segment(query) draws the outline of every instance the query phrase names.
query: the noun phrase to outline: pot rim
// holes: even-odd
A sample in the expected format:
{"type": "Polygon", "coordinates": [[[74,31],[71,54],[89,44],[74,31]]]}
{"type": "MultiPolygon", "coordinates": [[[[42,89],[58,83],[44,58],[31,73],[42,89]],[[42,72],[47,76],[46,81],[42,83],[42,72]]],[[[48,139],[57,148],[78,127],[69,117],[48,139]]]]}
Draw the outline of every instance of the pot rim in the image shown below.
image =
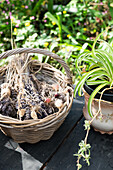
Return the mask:
{"type": "MultiPolygon", "coordinates": [[[[103,96],[112,97],[113,97],[113,94],[103,93],[103,96]]],[[[84,86],[85,86],[91,90],[93,93],[94,89],[93,89],[85,83],[84,82],[84,86]]],[[[100,92],[96,93],[100,95],[100,92]]],[[[85,89],[85,91],[86,91],[86,90],[85,89]]]]}
{"type": "MultiPolygon", "coordinates": [[[[101,102],[108,103],[108,104],[112,104],[113,106],[113,102],[101,99],[101,102]]],[[[86,95],[90,96],[83,87],[82,91],[83,89],[84,97],[86,95]]],[[[97,102],[99,102],[99,99],[95,98],[93,100],[97,102]]]]}

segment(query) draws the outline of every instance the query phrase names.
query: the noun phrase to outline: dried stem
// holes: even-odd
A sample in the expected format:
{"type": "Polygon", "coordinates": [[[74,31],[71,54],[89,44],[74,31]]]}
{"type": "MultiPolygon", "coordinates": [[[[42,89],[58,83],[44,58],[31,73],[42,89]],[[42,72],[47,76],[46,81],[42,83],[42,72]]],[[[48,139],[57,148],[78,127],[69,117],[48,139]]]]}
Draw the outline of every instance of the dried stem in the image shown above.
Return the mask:
{"type": "Polygon", "coordinates": [[[19,54],[15,56],[14,56],[7,66],[6,77],[5,83],[7,83],[7,88],[3,91],[3,94],[5,90],[5,94],[4,96],[8,95],[8,100],[7,102],[7,98],[1,98],[0,103],[0,111],[4,116],[7,111],[7,115],[8,115],[14,111],[15,114],[13,116],[19,119],[20,121],[25,120],[32,119],[36,120],[37,119],[41,119],[51,114],[56,113],[58,114],[62,108],[69,105],[70,96],[72,96],[72,88],[65,88],[67,87],[67,83],[62,81],[62,78],[61,73],[57,72],[52,72],[51,67],[48,67],[48,65],[44,65],[32,60],[30,56],[27,54],[19,54]],[[2,103],[5,103],[5,107],[3,107],[2,103]],[[12,91],[8,92],[9,88],[12,91]],[[46,76],[49,75],[49,78],[46,76]],[[7,108],[7,104],[8,106],[8,111],[7,108]],[[51,78],[51,80],[48,79],[51,78]],[[10,104],[11,108],[9,106],[10,104]],[[38,75],[38,80],[37,78],[38,75]]]}
{"type": "Polygon", "coordinates": [[[13,38],[12,31],[13,33],[12,28],[12,18],[11,21],[11,45],[13,50],[13,38]]]}

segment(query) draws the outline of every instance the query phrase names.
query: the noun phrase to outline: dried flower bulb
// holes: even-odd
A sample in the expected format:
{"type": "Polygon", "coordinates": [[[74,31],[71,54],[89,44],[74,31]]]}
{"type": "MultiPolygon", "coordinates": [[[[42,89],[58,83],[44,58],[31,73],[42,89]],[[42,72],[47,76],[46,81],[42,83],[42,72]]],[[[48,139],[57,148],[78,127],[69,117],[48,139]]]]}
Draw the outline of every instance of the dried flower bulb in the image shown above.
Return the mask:
{"type": "Polygon", "coordinates": [[[55,102],[55,106],[58,108],[61,108],[62,104],[63,106],[63,101],[61,99],[57,99],[55,102]]]}
{"type": "Polygon", "coordinates": [[[37,115],[35,111],[33,111],[35,110],[31,111],[31,117],[35,120],[37,120],[37,115]]]}
{"type": "Polygon", "coordinates": [[[46,98],[45,102],[48,103],[52,102],[51,101],[51,99],[50,98],[46,98]]]}
{"type": "Polygon", "coordinates": [[[9,95],[11,95],[11,91],[8,83],[3,83],[1,86],[1,97],[5,95],[11,96],[9,95]]]}
{"type": "Polygon", "coordinates": [[[68,92],[68,89],[66,89],[62,92],[65,94],[69,93],[68,92]]]}
{"type": "Polygon", "coordinates": [[[1,83],[1,88],[6,88],[10,85],[7,83],[3,83],[2,85],[1,83]]]}
{"type": "Polygon", "coordinates": [[[55,93],[55,98],[57,98],[61,95],[58,93],[56,95],[55,93]]]}
{"type": "Polygon", "coordinates": [[[59,84],[52,84],[52,86],[53,90],[54,90],[58,91],[59,89],[59,84]]]}
{"type": "Polygon", "coordinates": [[[40,106],[38,105],[36,105],[32,107],[32,111],[35,111],[36,113],[39,112],[40,106]]]}
{"type": "Polygon", "coordinates": [[[17,114],[19,115],[19,118],[23,117],[25,113],[25,109],[22,109],[18,110],[17,114]]]}

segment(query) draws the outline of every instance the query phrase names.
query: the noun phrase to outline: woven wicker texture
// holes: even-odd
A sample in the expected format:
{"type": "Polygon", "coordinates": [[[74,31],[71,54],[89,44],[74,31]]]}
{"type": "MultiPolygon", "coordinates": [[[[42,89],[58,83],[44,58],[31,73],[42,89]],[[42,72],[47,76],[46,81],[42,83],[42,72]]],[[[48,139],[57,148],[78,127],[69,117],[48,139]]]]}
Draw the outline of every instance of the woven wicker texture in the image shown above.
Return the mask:
{"type": "MultiPolygon", "coordinates": [[[[17,54],[26,53],[36,53],[43,54],[47,56],[49,56],[56,60],[64,67],[66,74],[66,76],[60,71],[57,69],[46,63],[39,64],[39,69],[41,69],[42,73],[42,77],[49,79],[53,81],[53,77],[60,80],[63,83],[65,83],[70,86],[69,87],[72,92],[71,94],[72,94],[69,98],[69,102],[63,104],[63,107],[56,113],[49,115],[46,117],[42,119],[32,120],[34,119],[28,120],[26,120],[22,121],[11,117],[0,115],[0,125],[2,132],[14,139],[14,141],[18,142],[19,143],[27,142],[30,143],[35,143],[41,140],[46,140],[50,138],[53,134],[60,126],[63,123],[71,108],[73,100],[73,88],[71,87],[72,81],[69,68],[65,62],[57,55],[53,53],[46,50],[41,49],[25,48],[20,48],[18,49],[10,50],[0,55],[0,59],[6,58],[13,55],[17,54]]],[[[33,68],[35,65],[36,60],[34,63],[33,61],[33,68]]]]}

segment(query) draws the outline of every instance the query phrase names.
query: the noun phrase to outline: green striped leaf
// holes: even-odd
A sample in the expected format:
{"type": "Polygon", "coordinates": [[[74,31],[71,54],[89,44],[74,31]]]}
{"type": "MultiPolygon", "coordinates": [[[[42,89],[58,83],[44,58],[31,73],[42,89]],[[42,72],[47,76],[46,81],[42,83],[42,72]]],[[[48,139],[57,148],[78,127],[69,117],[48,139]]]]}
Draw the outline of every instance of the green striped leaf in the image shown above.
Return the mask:
{"type": "Polygon", "coordinates": [[[96,55],[95,55],[100,61],[102,65],[103,63],[103,65],[106,69],[106,70],[112,79],[113,73],[113,68],[112,63],[110,59],[108,54],[105,52],[101,50],[95,50],[96,55]],[[98,54],[98,55],[97,56],[97,54],[98,54]]]}
{"type": "Polygon", "coordinates": [[[92,117],[93,117],[92,111],[91,108],[92,102],[95,96],[100,90],[101,89],[107,85],[111,84],[108,82],[107,82],[106,83],[99,85],[93,92],[89,98],[88,103],[88,112],[91,118],[92,117]]]}
{"type": "Polygon", "coordinates": [[[91,74],[95,74],[99,71],[101,70],[105,71],[105,69],[103,68],[97,68],[93,70],[92,70],[89,72],[85,73],[85,74],[77,84],[74,91],[74,94],[76,94],[78,90],[79,97],[80,95],[81,97],[81,92],[84,84],[85,82],[91,74]]]}

